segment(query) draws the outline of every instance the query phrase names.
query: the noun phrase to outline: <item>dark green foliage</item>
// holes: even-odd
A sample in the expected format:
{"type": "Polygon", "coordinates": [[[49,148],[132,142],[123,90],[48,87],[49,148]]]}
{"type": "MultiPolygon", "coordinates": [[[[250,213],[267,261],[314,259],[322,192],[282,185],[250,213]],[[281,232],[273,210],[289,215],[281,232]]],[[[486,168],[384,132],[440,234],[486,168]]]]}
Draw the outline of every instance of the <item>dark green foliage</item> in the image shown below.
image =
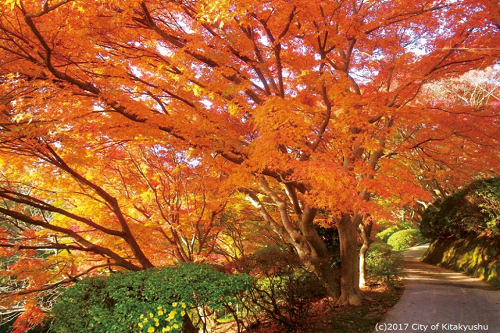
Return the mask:
{"type": "Polygon", "coordinates": [[[135,272],[117,273],[106,276],[98,276],[84,279],[66,290],[59,299],[52,312],[53,321],[52,328],[55,332],[146,332],[147,328],[155,324],[155,318],[162,321],[154,328],[159,329],[169,326],[172,332],[179,331],[184,317],[181,312],[193,313],[193,309],[200,307],[207,307],[213,309],[221,309],[237,302],[234,296],[250,287],[251,279],[248,275],[231,275],[220,272],[210,266],[190,263],[183,263],[175,267],[157,268],[135,272]],[[170,321],[166,320],[170,314],[170,321]],[[139,323],[143,326],[141,330],[139,323]]]}
{"type": "Polygon", "coordinates": [[[272,248],[259,251],[234,263],[236,269],[254,276],[254,283],[250,291],[244,294],[243,304],[247,312],[247,319],[266,317],[281,324],[284,331],[290,331],[304,325],[313,301],[318,297],[325,296],[326,291],[315,275],[308,271],[295,253],[277,248],[272,248]]]}
{"type": "Polygon", "coordinates": [[[483,214],[484,217],[482,222],[486,224],[485,228],[487,232],[494,236],[500,235],[500,178],[495,178],[488,181],[482,182],[478,184],[478,189],[476,190],[476,194],[481,201],[477,204],[483,214]]]}
{"type": "Polygon", "coordinates": [[[419,229],[407,229],[405,230],[401,230],[394,233],[387,239],[387,244],[391,246],[394,251],[400,251],[405,249],[416,245],[426,240],[422,235],[419,229]]]}
{"type": "Polygon", "coordinates": [[[500,212],[500,178],[494,178],[486,180],[479,180],[472,183],[460,191],[444,200],[442,203],[436,202],[424,212],[420,226],[421,231],[426,238],[434,239],[440,236],[444,237],[454,235],[458,237],[463,237],[469,233],[472,233],[477,235],[485,233],[489,234],[493,236],[499,234],[500,212]]]}
{"type": "Polygon", "coordinates": [[[333,262],[337,265],[341,264],[340,263],[340,244],[338,231],[335,227],[327,228],[316,225],[315,228],[318,234],[326,245],[333,262]]]}
{"type": "Polygon", "coordinates": [[[387,286],[394,287],[395,283],[404,275],[403,270],[403,257],[401,253],[397,252],[393,252],[391,246],[383,242],[375,242],[371,244],[366,257],[366,263],[368,279],[371,284],[382,284],[387,286]]]}

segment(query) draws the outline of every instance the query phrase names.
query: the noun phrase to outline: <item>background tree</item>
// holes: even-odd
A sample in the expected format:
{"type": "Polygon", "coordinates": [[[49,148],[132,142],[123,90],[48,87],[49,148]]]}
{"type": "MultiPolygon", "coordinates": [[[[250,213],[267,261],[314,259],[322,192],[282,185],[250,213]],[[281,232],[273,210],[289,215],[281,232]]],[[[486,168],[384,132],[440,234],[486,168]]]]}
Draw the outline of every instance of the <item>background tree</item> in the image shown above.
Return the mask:
{"type": "MultiPolygon", "coordinates": [[[[7,2],[1,9],[0,26],[3,113],[8,121],[2,128],[2,142],[9,145],[29,142],[37,157],[76,177],[60,160],[75,158],[74,168],[85,169],[93,159],[63,142],[77,133],[89,134],[101,133],[112,141],[144,139],[143,146],[159,145],[181,152],[188,151],[202,166],[218,166],[227,189],[245,194],[273,230],[296,250],[304,264],[311,269],[340,304],[359,304],[357,230],[364,216],[378,210],[378,201],[369,201],[374,195],[392,199],[401,205],[425,194],[415,183],[406,159],[436,149],[435,157],[446,150],[445,163],[462,163],[464,158],[478,170],[487,166],[472,158],[482,146],[488,147],[494,169],[499,145],[491,134],[496,128],[494,109],[486,109],[480,121],[438,111],[419,100],[423,84],[495,63],[495,52],[487,48],[498,36],[492,3],[472,1],[393,2],[279,1],[257,3],[242,1],[80,1],[44,2],[16,0],[7,2]],[[336,222],[341,244],[341,287],[340,294],[326,247],[314,228],[318,208],[329,212],[336,222]],[[468,126],[480,126],[484,120],[488,136],[462,135],[468,126]],[[10,131],[17,131],[16,122],[29,125],[11,142],[10,131]],[[450,129],[459,127],[459,137],[450,129]]],[[[124,253],[107,252],[112,261],[132,269],[149,267],[151,260],[135,242],[136,232],[122,222],[112,199],[88,178],[79,181],[112,210],[127,247],[124,253]]],[[[10,158],[19,161],[26,150],[19,150],[10,158]]],[[[8,211],[18,219],[22,212],[8,211]]]]}
{"type": "MultiPolygon", "coordinates": [[[[6,282],[2,289],[2,305],[9,306],[11,314],[36,305],[28,300],[37,294],[40,308],[47,312],[55,289],[88,274],[94,274],[99,271],[134,270],[167,265],[177,261],[206,261],[219,262],[214,250],[221,233],[220,222],[227,200],[222,189],[214,187],[217,183],[217,173],[212,173],[207,166],[189,162],[181,153],[169,151],[159,146],[147,148],[140,145],[131,146],[124,142],[108,142],[95,139],[91,142],[78,142],[81,138],[76,134],[70,139],[51,143],[56,146],[71,144],[71,154],[63,157],[57,154],[48,143],[36,139],[26,140],[12,137],[2,143],[0,191],[1,255],[10,258],[2,264],[2,278],[6,282]],[[83,154],[86,164],[80,165],[79,154],[83,154]],[[23,155],[21,160],[11,159],[19,154],[23,155]],[[52,177],[39,177],[44,173],[52,177]],[[217,201],[212,200],[216,191],[217,201]]],[[[31,125],[15,124],[20,128],[31,125]]]]}
{"type": "Polygon", "coordinates": [[[435,96],[435,100],[431,102],[437,108],[446,109],[446,105],[453,105],[456,113],[461,106],[470,107],[464,110],[471,113],[470,106],[478,110],[484,107],[498,106],[500,99],[500,68],[493,66],[480,71],[476,70],[468,72],[462,76],[446,79],[426,86],[427,93],[431,94],[435,96]]]}

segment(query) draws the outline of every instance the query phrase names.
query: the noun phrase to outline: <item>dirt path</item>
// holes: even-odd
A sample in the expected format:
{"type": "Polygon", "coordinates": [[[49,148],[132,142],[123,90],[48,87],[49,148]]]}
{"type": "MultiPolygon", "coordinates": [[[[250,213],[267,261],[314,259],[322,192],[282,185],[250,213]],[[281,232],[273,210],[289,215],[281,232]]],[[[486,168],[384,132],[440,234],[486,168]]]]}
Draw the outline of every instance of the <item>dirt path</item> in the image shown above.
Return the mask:
{"type": "Polygon", "coordinates": [[[408,275],[405,279],[406,288],[402,297],[393,309],[389,311],[384,321],[378,324],[374,332],[500,332],[500,291],[496,290],[480,280],[438,267],[422,263],[420,259],[427,249],[428,245],[421,245],[405,251],[405,270],[408,275]]]}

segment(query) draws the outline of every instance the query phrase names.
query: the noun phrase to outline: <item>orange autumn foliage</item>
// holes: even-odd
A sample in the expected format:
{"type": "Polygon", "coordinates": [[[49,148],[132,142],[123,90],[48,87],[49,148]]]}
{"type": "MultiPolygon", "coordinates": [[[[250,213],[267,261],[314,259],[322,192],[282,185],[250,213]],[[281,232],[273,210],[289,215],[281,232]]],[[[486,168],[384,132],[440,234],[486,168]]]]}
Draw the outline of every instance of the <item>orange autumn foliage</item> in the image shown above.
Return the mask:
{"type": "Polygon", "coordinates": [[[423,91],[426,84],[494,65],[498,59],[498,11],[491,1],[333,1],[275,0],[266,2],[157,0],[99,1],[65,0],[57,1],[8,0],[0,6],[0,154],[0,212],[3,225],[1,244],[6,257],[15,250],[30,259],[33,250],[55,249],[57,255],[32,261],[43,273],[32,289],[38,290],[90,272],[118,267],[134,270],[167,264],[173,260],[206,260],[217,245],[217,235],[224,231],[216,222],[222,218],[227,205],[238,206],[243,194],[279,237],[293,246],[302,260],[342,303],[356,304],[361,296],[356,287],[356,230],[364,216],[382,214],[388,199],[401,206],[429,196],[420,185],[422,178],[445,179],[451,175],[456,185],[477,175],[497,172],[498,160],[498,107],[490,105],[453,112],[435,107],[423,91]],[[325,269],[329,254],[314,228],[319,208],[328,213],[340,230],[343,284],[338,292],[331,270],[325,269]],[[421,164],[439,166],[422,174],[421,164]]]}

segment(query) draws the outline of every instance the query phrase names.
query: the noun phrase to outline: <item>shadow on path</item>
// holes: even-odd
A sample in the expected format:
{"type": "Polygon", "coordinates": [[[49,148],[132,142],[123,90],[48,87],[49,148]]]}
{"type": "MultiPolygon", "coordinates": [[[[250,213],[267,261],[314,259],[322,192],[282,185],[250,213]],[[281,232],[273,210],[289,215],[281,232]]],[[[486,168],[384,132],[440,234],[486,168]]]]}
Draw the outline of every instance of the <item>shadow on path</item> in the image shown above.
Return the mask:
{"type": "Polygon", "coordinates": [[[428,248],[428,244],[409,249],[404,252],[405,271],[407,275],[404,280],[406,288],[404,294],[394,308],[388,312],[385,320],[377,325],[375,332],[500,332],[500,292],[483,281],[455,272],[421,262],[420,259],[428,248]]]}

